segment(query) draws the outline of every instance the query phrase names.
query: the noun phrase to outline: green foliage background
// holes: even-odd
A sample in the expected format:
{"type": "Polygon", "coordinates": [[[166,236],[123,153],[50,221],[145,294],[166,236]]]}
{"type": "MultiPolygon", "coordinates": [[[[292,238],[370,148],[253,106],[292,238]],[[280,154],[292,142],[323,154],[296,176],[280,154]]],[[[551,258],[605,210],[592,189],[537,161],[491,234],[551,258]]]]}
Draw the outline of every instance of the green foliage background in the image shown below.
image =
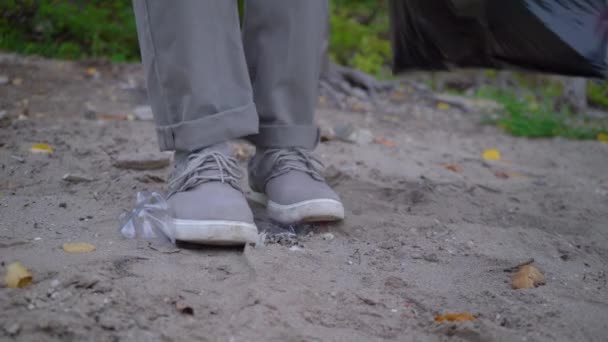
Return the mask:
{"type": "MultiPolygon", "coordinates": [[[[135,24],[130,0],[1,0],[0,5],[0,49],[63,59],[104,58],[113,61],[137,61],[139,57],[135,24]]],[[[389,75],[390,46],[386,36],[388,26],[385,3],[381,0],[331,0],[331,16],[332,34],[330,38],[331,56],[337,62],[356,67],[364,71],[378,75],[389,75]]]]}
{"type": "MultiPolygon", "coordinates": [[[[119,62],[140,60],[131,0],[0,0],[0,49],[61,59],[106,59],[119,62]]],[[[391,55],[388,30],[387,0],[330,0],[331,24],[330,47],[329,55],[337,63],[354,67],[381,78],[390,77],[390,63],[391,55]]],[[[477,95],[491,98],[505,105],[508,114],[494,122],[512,134],[520,136],[543,137],[559,135],[574,138],[593,138],[598,130],[607,129],[605,124],[585,123],[559,106],[560,88],[552,92],[546,85],[530,84],[527,73],[515,73],[517,86],[510,90],[480,89],[477,95]]],[[[588,102],[595,107],[608,109],[608,84],[588,82],[588,102]]],[[[238,0],[240,11],[244,0],[238,0]]]]}

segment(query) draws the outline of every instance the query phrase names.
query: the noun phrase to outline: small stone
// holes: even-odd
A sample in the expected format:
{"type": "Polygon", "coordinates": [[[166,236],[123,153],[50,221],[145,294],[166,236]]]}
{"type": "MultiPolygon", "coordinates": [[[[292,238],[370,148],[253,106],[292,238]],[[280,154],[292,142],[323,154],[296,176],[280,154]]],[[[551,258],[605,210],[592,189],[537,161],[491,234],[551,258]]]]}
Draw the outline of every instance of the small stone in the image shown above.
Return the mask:
{"type": "Polygon", "coordinates": [[[11,83],[12,83],[13,86],[21,86],[23,84],[23,80],[24,79],[16,77],[18,78],[14,78],[11,83]]]}
{"type": "Polygon", "coordinates": [[[62,180],[69,183],[80,183],[91,182],[95,179],[93,179],[85,175],[76,174],[70,173],[65,173],[67,174],[63,175],[62,180]]]}
{"type": "Polygon", "coordinates": [[[97,118],[97,110],[91,103],[87,102],[85,104],[85,109],[83,114],[84,118],[91,120],[96,120],[97,118]]]}
{"type": "Polygon", "coordinates": [[[59,286],[60,285],[60,281],[57,279],[53,279],[50,283],[51,288],[55,288],[59,286]]]}
{"type": "Polygon", "coordinates": [[[136,119],[142,121],[149,121],[153,120],[153,113],[151,107],[147,105],[141,105],[143,106],[138,106],[133,109],[133,113],[136,119]]]}
{"type": "Polygon", "coordinates": [[[4,75],[0,75],[0,85],[6,85],[9,81],[9,80],[8,76],[4,75]]]}
{"type": "Polygon", "coordinates": [[[334,239],[336,237],[331,233],[326,233],[322,235],[322,239],[328,241],[330,241],[334,239]]]}
{"type": "Polygon", "coordinates": [[[299,247],[294,245],[295,246],[292,246],[288,249],[291,251],[295,252],[299,252],[303,251],[303,249],[299,247]]]}
{"type": "Polygon", "coordinates": [[[62,202],[57,205],[61,208],[65,208],[63,209],[67,208],[67,203],[63,202],[62,202]]]}
{"type": "Polygon", "coordinates": [[[170,154],[164,153],[146,153],[144,154],[126,154],[120,155],[115,161],[113,165],[119,169],[144,170],[153,170],[166,168],[170,165],[171,159],[170,154]]]}
{"type": "Polygon", "coordinates": [[[433,253],[429,254],[427,254],[423,256],[423,259],[426,261],[435,263],[439,262],[439,259],[437,255],[433,253]]]}
{"type": "Polygon", "coordinates": [[[5,110],[0,110],[0,120],[1,120],[5,119],[7,115],[7,111],[5,110]]]}
{"type": "Polygon", "coordinates": [[[20,331],[21,327],[19,323],[14,323],[10,325],[8,325],[5,329],[5,330],[8,335],[13,336],[17,335],[20,331]]]}
{"type": "Polygon", "coordinates": [[[333,128],[325,125],[321,125],[320,128],[320,140],[321,142],[325,142],[333,140],[336,138],[336,135],[333,128]]]}
{"type": "Polygon", "coordinates": [[[337,125],[334,127],[334,131],[337,138],[346,142],[354,143],[360,145],[364,145],[372,143],[374,139],[374,137],[371,131],[364,129],[357,129],[354,125],[350,124],[346,124],[344,125],[337,125]]]}

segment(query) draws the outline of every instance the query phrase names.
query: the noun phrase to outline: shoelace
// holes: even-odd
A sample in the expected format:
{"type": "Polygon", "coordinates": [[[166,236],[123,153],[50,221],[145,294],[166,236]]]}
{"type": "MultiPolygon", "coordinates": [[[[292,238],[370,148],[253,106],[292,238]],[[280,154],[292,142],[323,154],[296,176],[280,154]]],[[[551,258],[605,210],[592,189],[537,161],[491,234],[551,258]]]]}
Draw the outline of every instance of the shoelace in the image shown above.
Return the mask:
{"type": "Polygon", "coordinates": [[[222,153],[215,151],[203,151],[190,154],[185,162],[185,167],[182,169],[176,169],[169,182],[168,186],[169,190],[168,197],[176,193],[187,191],[203,183],[214,181],[219,181],[223,183],[227,183],[240,190],[239,181],[242,177],[242,173],[239,168],[237,160],[222,153]]]}
{"type": "Polygon", "coordinates": [[[274,166],[272,170],[265,180],[265,182],[282,175],[292,170],[304,172],[310,175],[314,179],[320,181],[324,180],[321,173],[324,167],[321,161],[320,161],[307,150],[300,148],[291,148],[289,149],[270,149],[264,152],[263,158],[269,158],[269,164],[274,166]]]}

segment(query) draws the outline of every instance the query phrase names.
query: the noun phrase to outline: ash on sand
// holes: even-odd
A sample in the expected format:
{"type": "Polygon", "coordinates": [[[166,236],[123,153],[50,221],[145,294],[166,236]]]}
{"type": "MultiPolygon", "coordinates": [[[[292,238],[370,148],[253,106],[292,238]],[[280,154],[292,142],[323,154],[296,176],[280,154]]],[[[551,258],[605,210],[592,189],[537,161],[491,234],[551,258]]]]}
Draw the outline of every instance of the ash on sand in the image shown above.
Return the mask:
{"type": "Polygon", "coordinates": [[[0,86],[0,111],[6,111],[0,130],[0,274],[10,262],[21,261],[33,274],[33,283],[22,289],[0,289],[0,339],[49,341],[196,340],[255,341],[277,340],[346,341],[603,341],[608,330],[608,195],[608,143],[519,139],[504,135],[496,128],[479,125],[483,114],[456,107],[438,111],[432,98],[406,87],[397,102],[380,93],[375,110],[367,112],[319,108],[318,119],[331,127],[348,124],[395,144],[357,144],[331,139],[318,146],[318,156],[339,175],[331,180],[345,203],[347,220],[338,225],[285,227],[274,225],[258,213],[258,226],[269,235],[267,246],[243,251],[205,248],[160,251],[147,243],[126,239],[117,233],[116,215],[133,207],[133,195],[139,191],[161,191],[170,168],[121,169],[113,165],[120,155],[158,153],[153,122],[121,119],[145,102],[142,71],[139,65],[96,65],[100,79],[86,78],[86,64],[13,56],[0,58],[0,71],[10,79],[22,78],[21,87],[8,83],[0,86]],[[546,276],[545,286],[527,290],[511,290],[509,273],[502,271],[531,258],[546,276]],[[69,255],[59,248],[70,241],[95,244],[95,252],[69,255]],[[475,322],[435,323],[434,316],[462,312],[476,316],[475,322]],[[121,115],[84,118],[86,102],[94,103],[100,112],[121,115]],[[483,162],[481,153],[491,148],[500,150],[504,161],[483,162]],[[55,149],[53,154],[30,154],[33,143],[47,143],[55,149]],[[61,177],[76,170],[92,182],[67,182],[61,177]],[[191,309],[192,315],[180,311],[174,299],[191,309]],[[446,163],[460,166],[460,173],[443,168],[446,163]],[[517,176],[498,178],[497,172],[517,176]]]}

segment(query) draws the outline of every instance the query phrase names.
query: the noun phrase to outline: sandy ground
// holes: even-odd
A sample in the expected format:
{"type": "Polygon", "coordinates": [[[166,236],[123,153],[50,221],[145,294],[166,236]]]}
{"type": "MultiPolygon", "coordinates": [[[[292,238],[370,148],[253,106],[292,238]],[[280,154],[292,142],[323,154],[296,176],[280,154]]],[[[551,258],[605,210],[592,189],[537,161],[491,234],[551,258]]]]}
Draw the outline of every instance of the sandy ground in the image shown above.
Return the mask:
{"type": "Polygon", "coordinates": [[[0,288],[0,339],[26,341],[171,341],[175,340],[238,341],[605,341],[608,337],[608,143],[518,139],[501,134],[496,128],[479,125],[480,115],[455,109],[439,111],[424,97],[408,91],[384,109],[372,113],[342,112],[320,107],[318,119],[324,125],[349,123],[395,143],[395,148],[376,143],[362,144],[332,141],[322,143],[317,152],[329,168],[328,176],[346,204],[348,218],[342,224],[292,227],[277,227],[263,218],[263,211],[257,208],[259,228],[270,232],[265,247],[240,249],[176,247],[125,239],[118,232],[118,214],[132,207],[137,190],[162,190],[169,169],[137,171],[116,168],[113,164],[122,154],[140,155],[157,150],[151,121],[114,120],[98,113],[123,114],[145,101],[139,66],[96,65],[101,77],[87,77],[87,65],[3,56],[0,60],[0,73],[24,82],[0,86],[0,106],[11,118],[0,123],[0,274],[9,262],[20,261],[32,271],[35,281],[24,289],[0,288]],[[507,269],[533,258],[546,277],[546,285],[530,290],[512,290],[507,269]],[[435,323],[434,316],[452,312],[470,312],[478,319],[463,323],[435,323]],[[98,250],[87,254],[66,254],[61,247],[65,242],[92,242],[98,250]],[[56,151],[51,155],[29,153],[32,143],[48,142],[56,151]],[[494,147],[502,152],[503,161],[487,162],[481,158],[482,150],[494,147]],[[69,183],[61,179],[68,172],[89,177],[91,182],[69,183]],[[87,119],[87,103],[96,107],[99,120],[87,119]],[[441,166],[448,162],[462,167],[459,173],[441,166]],[[190,307],[193,314],[179,312],[175,303],[190,307]],[[283,229],[299,233],[296,237],[275,234],[283,229]]]}

